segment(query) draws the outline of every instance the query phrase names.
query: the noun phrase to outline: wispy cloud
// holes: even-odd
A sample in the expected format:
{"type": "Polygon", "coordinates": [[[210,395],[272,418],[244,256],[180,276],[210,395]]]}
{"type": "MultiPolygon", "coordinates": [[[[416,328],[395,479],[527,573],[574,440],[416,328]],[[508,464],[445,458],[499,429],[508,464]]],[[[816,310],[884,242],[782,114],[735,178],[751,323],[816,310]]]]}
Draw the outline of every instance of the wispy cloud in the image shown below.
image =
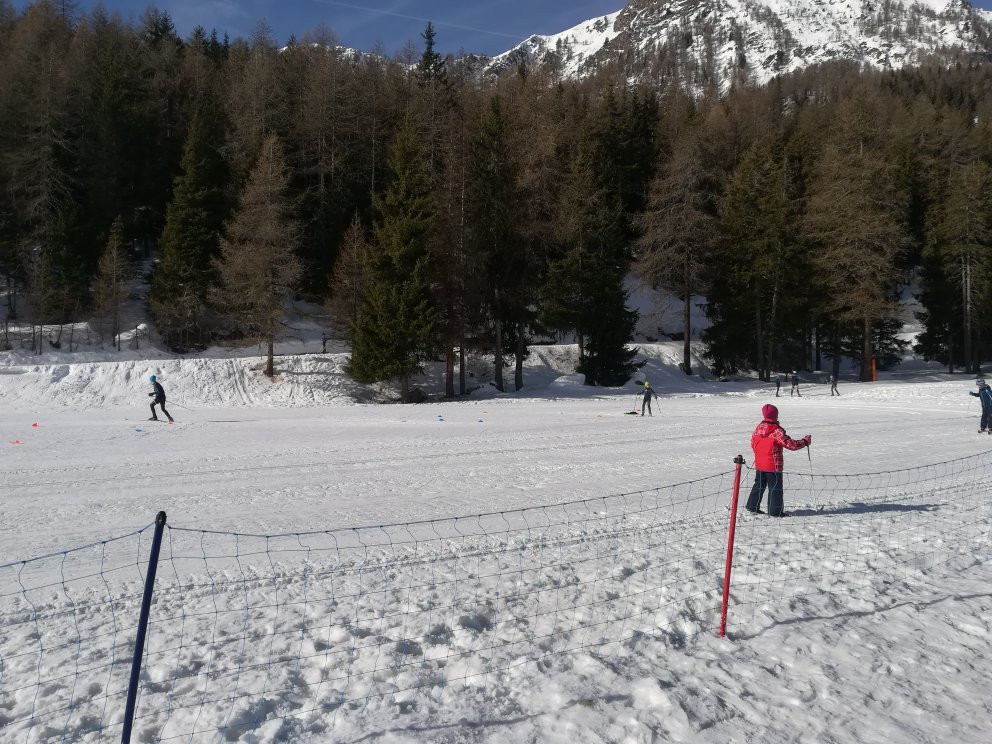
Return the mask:
{"type": "Polygon", "coordinates": [[[430,22],[436,27],[441,27],[517,40],[524,38],[527,34],[513,34],[454,23],[402,13],[390,10],[356,5],[336,0],[310,0],[315,3],[347,9],[360,11],[376,15],[415,21],[426,24],[430,22]]]}

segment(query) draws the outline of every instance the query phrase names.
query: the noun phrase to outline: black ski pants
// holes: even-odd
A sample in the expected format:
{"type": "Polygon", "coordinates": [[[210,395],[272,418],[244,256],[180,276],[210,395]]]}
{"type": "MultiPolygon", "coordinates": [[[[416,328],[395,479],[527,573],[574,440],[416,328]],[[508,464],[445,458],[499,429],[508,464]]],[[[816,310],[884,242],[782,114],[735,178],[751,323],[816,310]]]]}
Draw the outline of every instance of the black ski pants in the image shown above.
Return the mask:
{"type": "Polygon", "coordinates": [[[756,470],[754,482],[746,506],[749,511],[757,511],[760,507],[763,494],[766,488],[768,489],[768,507],[767,511],[770,516],[781,516],[784,511],[783,474],[779,472],[756,470]]]}
{"type": "Polygon", "coordinates": [[[172,418],[168,412],[165,407],[165,399],[155,399],[150,405],[151,410],[151,414],[153,418],[157,418],[155,407],[157,404],[161,409],[162,412],[171,422],[172,418]]]}
{"type": "Polygon", "coordinates": [[[980,429],[985,430],[992,429],[992,407],[983,407],[982,410],[981,425],[980,429]]]}
{"type": "Polygon", "coordinates": [[[651,405],[651,396],[644,396],[642,403],[642,408],[641,415],[643,416],[646,408],[649,415],[653,416],[651,405]]]}

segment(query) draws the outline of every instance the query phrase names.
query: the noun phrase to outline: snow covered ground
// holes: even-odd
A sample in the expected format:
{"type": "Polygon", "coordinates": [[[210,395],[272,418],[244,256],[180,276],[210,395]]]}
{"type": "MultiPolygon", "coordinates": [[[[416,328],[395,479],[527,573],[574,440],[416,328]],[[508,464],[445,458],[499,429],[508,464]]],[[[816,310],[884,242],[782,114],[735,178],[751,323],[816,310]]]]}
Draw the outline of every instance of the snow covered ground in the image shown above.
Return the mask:
{"type": "Polygon", "coordinates": [[[983,691],[992,672],[991,464],[985,465],[992,437],[978,435],[973,382],[932,372],[892,375],[875,385],[841,384],[842,398],[830,398],[822,385],[805,385],[803,399],[778,398],[782,422],[794,436],[813,433],[811,456],[787,452],[786,520],[746,517],[740,523],[727,639],[717,637],[733,457],[749,454],[748,437],[774,391],[759,383],[688,379],[675,368],[681,344],[644,345],[645,374],[663,396],[653,418],[629,416],[638,388],[588,389],[569,373],[569,347],[538,347],[528,363],[526,391],[502,395],[485,386],[468,400],[409,406],[375,405],[384,393],[355,386],[343,373],[344,357],[332,353],[281,358],[275,383],[258,374],[258,359],[209,357],[111,361],[8,355],[0,370],[0,565],[0,638],[0,741],[117,741],[151,523],[159,509],[169,514],[135,733],[135,741],[482,742],[852,742],[987,741],[992,707],[983,691]],[[176,425],[146,422],[149,372],[165,383],[176,425]]]}

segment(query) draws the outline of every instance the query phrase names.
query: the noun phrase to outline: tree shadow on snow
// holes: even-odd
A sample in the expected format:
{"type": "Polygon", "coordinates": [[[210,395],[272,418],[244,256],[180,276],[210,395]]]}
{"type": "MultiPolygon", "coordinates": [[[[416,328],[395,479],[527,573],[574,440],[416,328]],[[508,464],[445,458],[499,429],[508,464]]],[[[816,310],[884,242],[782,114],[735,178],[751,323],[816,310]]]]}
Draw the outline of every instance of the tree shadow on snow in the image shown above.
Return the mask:
{"type": "Polygon", "coordinates": [[[852,610],[830,614],[810,615],[775,621],[753,633],[728,633],[728,637],[734,641],[754,640],[772,628],[779,626],[797,625],[810,622],[860,618],[869,617],[907,607],[912,607],[918,612],[945,602],[992,598],[992,593],[973,593],[971,594],[951,594],[927,600],[905,600],[877,606],[866,610],[852,610]]]}
{"type": "Polygon", "coordinates": [[[839,507],[819,509],[795,509],[790,512],[791,516],[798,517],[810,517],[847,515],[873,513],[898,512],[935,512],[943,505],[939,504],[921,504],[917,505],[889,503],[877,504],[856,503],[844,507],[839,507]]]}
{"type": "Polygon", "coordinates": [[[468,720],[464,718],[448,724],[428,725],[413,725],[405,727],[395,727],[367,733],[359,738],[351,740],[352,744],[379,740],[391,734],[405,733],[412,735],[421,735],[433,733],[439,735],[445,731],[452,731],[460,729],[478,730],[502,726],[512,726],[579,706],[588,707],[594,704],[603,703],[625,702],[630,704],[631,700],[630,696],[625,695],[599,696],[595,700],[585,699],[571,700],[564,704],[557,710],[550,709],[539,713],[525,714],[499,719],[468,720]]]}

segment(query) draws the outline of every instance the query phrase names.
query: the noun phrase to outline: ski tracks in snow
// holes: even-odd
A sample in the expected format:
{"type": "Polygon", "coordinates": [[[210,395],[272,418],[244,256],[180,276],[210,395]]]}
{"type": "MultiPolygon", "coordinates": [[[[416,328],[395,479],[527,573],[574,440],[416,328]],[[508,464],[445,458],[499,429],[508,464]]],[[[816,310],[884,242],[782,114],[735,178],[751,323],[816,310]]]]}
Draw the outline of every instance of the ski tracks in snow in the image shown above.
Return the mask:
{"type": "Polygon", "coordinates": [[[242,406],[247,406],[252,404],[251,396],[248,393],[245,384],[244,374],[238,359],[233,358],[229,360],[231,372],[231,381],[236,403],[242,406]]]}

